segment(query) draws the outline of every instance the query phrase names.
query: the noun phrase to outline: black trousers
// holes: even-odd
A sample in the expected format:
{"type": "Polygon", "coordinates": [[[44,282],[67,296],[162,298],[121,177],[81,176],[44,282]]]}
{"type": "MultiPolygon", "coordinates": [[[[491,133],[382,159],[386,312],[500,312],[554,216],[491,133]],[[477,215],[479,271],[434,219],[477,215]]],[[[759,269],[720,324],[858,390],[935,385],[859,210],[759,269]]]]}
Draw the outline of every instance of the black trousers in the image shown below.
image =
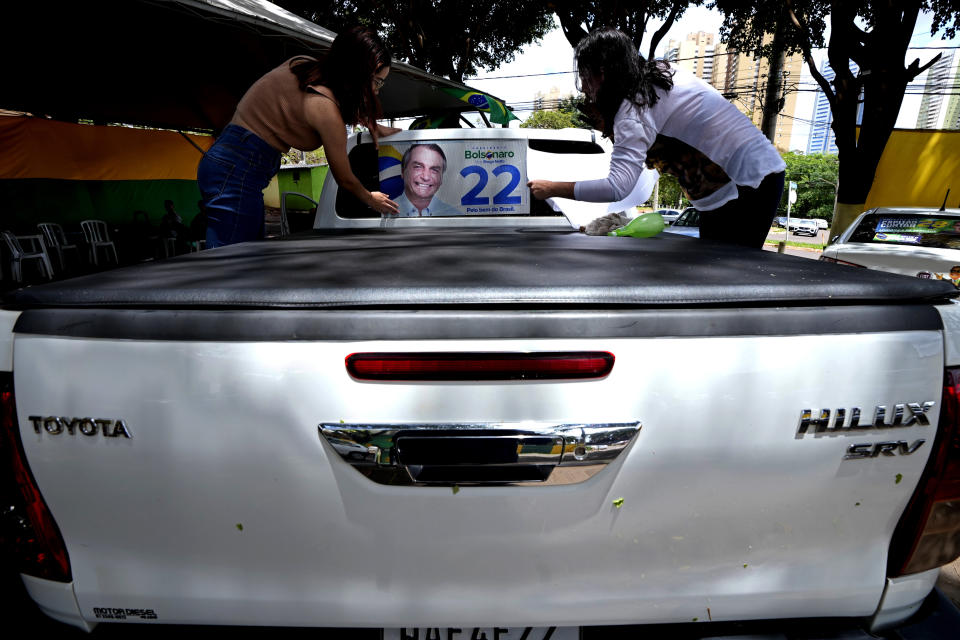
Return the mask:
{"type": "Polygon", "coordinates": [[[762,248],[779,205],[784,185],[784,172],[767,175],[757,188],[738,185],[739,197],[713,210],[700,212],[700,238],[704,239],[753,248],[762,248]]]}

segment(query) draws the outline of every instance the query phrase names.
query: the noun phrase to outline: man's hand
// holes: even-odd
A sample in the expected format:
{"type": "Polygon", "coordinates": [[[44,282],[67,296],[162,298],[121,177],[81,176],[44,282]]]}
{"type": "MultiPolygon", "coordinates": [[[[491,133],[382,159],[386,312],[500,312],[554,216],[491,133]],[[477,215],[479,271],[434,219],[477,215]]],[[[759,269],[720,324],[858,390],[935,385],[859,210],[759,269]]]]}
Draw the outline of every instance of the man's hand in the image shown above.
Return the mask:
{"type": "Polygon", "coordinates": [[[574,199],[574,182],[557,182],[546,180],[531,180],[527,184],[534,198],[541,200],[551,197],[560,197],[574,199]]]}

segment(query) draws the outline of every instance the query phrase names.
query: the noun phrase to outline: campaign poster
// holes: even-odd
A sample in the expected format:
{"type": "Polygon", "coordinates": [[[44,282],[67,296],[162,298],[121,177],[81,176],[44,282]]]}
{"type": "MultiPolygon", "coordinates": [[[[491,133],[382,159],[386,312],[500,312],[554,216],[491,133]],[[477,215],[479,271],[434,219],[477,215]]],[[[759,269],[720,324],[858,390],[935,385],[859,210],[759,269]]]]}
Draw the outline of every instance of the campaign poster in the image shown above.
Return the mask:
{"type": "Polygon", "coordinates": [[[513,215],[530,213],[529,190],[526,185],[526,140],[485,141],[477,140],[442,140],[411,143],[380,144],[379,154],[380,189],[400,206],[399,217],[477,215],[513,215]]]}
{"type": "Polygon", "coordinates": [[[897,218],[880,218],[877,223],[873,240],[877,242],[888,242],[902,244],[912,244],[956,248],[960,245],[960,222],[953,219],[935,218],[895,217],[897,218]]]}

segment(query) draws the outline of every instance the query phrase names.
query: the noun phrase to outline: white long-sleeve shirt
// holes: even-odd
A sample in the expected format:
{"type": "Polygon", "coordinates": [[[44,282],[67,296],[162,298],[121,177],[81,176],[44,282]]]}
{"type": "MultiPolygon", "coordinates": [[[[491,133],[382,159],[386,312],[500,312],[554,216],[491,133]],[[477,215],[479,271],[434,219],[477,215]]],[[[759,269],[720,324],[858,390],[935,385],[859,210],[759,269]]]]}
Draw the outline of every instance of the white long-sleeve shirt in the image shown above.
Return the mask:
{"type": "Polygon", "coordinates": [[[699,210],[713,210],[738,197],[737,185],[756,188],[768,174],[785,171],[785,163],[777,151],[752,122],[710,85],[685,70],[674,69],[674,87],[668,91],[656,89],[659,99],[654,106],[638,110],[633,103],[624,99],[614,119],[614,144],[608,178],[575,183],[574,193],[577,200],[596,202],[619,201],[629,193],[643,170],[649,148],[654,144],[658,134],[679,140],[699,151],[722,169],[731,180],[711,193],[690,203],[699,210]]]}

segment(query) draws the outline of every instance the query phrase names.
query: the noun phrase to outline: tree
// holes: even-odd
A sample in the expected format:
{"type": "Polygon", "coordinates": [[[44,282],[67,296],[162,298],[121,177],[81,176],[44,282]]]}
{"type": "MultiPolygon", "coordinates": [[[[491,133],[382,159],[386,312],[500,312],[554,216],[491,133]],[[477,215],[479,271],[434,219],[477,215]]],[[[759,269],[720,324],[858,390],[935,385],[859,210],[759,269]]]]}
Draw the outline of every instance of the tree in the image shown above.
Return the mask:
{"type": "MultiPolygon", "coordinates": [[[[790,152],[782,154],[786,164],[786,180],[797,182],[797,201],[791,208],[791,216],[823,219],[832,221],[838,173],[838,160],[836,154],[815,154],[807,155],[790,152]]],[[[788,189],[785,189],[779,208],[779,215],[786,215],[788,189]]]]}
{"type": "Polygon", "coordinates": [[[654,202],[654,205],[661,205],[670,208],[676,208],[681,209],[684,207],[689,206],[689,202],[683,194],[682,190],[676,177],[668,174],[661,174],[658,183],[658,202],[654,202]]]}
{"type": "Polygon", "coordinates": [[[557,101],[557,106],[555,110],[546,110],[538,109],[519,126],[525,128],[537,128],[550,129],[575,128],[592,129],[592,125],[582,111],[585,100],[585,96],[581,95],[570,95],[557,101]]]}
{"type": "Polygon", "coordinates": [[[552,129],[577,128],[576,122],[569,112],[558,110],[537,110],[519,125],[523,128],[552,129]]]}
{"type": "Polygon", "coordinates": [[[511,60],[523,46],[541,39],[553,26],[550,13],[542,3],[519,3],[500,0],[350,0],[336,3],[312,0],[276,0],[277,4],[336,33],[353,24],[365,24],[377,30],[390,47],[395,58],[458,82],[468,75],[475,75],[479,69],[492,70],[511,60]]]}
{"type": "Polygon", "coordinates": [[[662,19],[664,24],[651,35],[647,57],[652,58],[659,43],[670,28],[689,6],[698,6],[703,4],[703,0],[653,0],[626,2],[619,0],[556,0],[546,4],[547,8],[556,14],[564,34],[571,46],[576,47],[580,40],[590,32],[595,30],[612,28],[621,30],[632,38],[638,50],[641,50],[642,39],[650,19],[662,19]]]}
{"type": "Polygon", "coordinates": [[[306,164],[311,165],[326,164],[325,150],[322,147],[315,150],[306,152],[291,148],[288,152],[281,154],[281,165],[287,165],[306,164]]]}
{"type": "Polygon", "coordinates": [[[933,13],[931,34],[943,30],[951,39],[960,25],[960,4],[955,0],[888,0],[884,2],[825,0],[758,0],[749,4],[728,0],[716,0],[716,6],[725,16],[720,37],[734,49],[757,52],[764,56],[770,55],[770,46],[763,43],[763,36],[775,29],[780,7],[786,6],[789,22],[783,39],[786,52],[801,51],[811,73],[829,100],[833,117],[832,125],[839,154],[839,178],[832,234],[842,230],[860,213],[870,189],[884,148],[895,124],[907,84],[940,58],[938,54],[922,62],[919,58],[905,66],[906,53],[920,10],[933,13]],[[827,15],[831,26],[828,50],[829,63],[837,75],[831,84],[815,66],[812,49],[823,45],[827,15]],[[857,133],[857,114],[861,101],[863,106],[862,125],[857,133]],[[851,62],[859,66],[859,74],[850,69],[851,62]]]}

